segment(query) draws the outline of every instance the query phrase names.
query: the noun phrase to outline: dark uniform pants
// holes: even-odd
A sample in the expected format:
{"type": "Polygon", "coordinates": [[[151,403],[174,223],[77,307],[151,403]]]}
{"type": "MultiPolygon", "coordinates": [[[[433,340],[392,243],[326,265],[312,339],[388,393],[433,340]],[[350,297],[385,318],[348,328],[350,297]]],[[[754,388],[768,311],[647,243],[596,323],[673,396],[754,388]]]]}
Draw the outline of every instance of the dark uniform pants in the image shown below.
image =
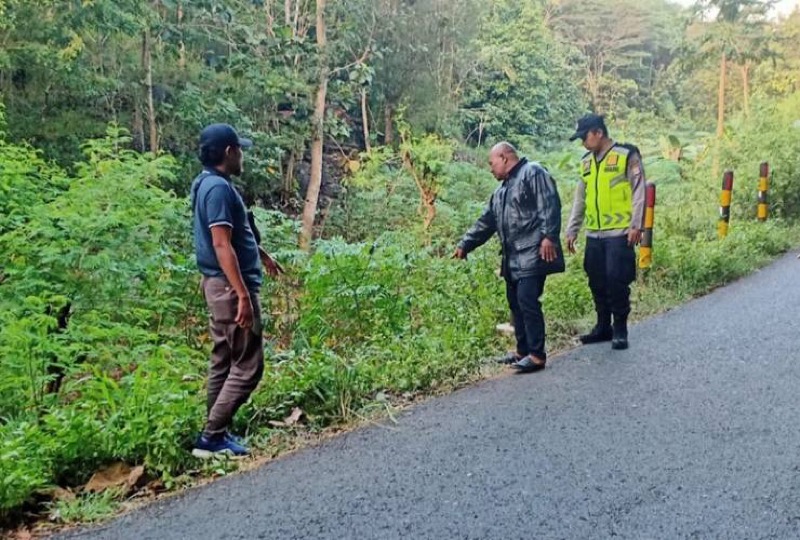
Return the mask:
{"type": "Polygon", "coordinates": [[[546,361],[545,340],[545,323],[540,298],[543,293],[546,275],[521,278],[516,281],[506,280],[506,286],[507,298],[512,314],[517,345],[517,353],[523,356],[531,355],[546,361]]]}
{"type": "Polygon", "coordinates": [[[611,326],[611,319],[612,313],[616,321],[626,321],[631,309],[630,298],[630,284],[636,279],[636,260],[634,247],[628,245],[627,235],[617,237],[605,238],[587,238],[587,242],[584,262],[584,268],[588,276],[589,284],[593,297],[597,314],[599,326],[607,327],[611,326]]]}

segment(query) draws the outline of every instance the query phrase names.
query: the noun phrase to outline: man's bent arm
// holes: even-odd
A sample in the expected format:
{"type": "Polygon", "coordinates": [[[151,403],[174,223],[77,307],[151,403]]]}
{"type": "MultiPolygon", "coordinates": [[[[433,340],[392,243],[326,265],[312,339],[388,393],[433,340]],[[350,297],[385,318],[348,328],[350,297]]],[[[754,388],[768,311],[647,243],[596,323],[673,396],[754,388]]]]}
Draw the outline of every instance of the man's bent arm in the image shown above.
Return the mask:
{"type": "Polygon", "coordinates": [[[470,230],[464,236],[460,242],[458,247],[468,253],[480,246],[489,240],[496,231],[496,221],[492,209],[492,201],[491,198],[483,213],[470,230]]]}
{"type": "Polygon", "coordinates": [[[541,215],[542,223],[541,228],[541,232],[544,238],[547,238],[556,243],[561,235],[561,202],[555,182],[547,171],[539,169],[534,172],[532,180],[534,193],[535,193],[537,208],[541,215]]]}
{"type": "Polygon", "coordinates": [[[586,186],[583,180],[579,180],[578,185],[576,186],[573,203],[567,229],[567,238],[577,238],[584,220],[585,216],[586,205],[585,200],[586,186]]]}
{"type": "Polygon", "coordinates": [[[211,228],[213,246],[220,266],[231,285],[240,298],[249,297],[249,292],[244,283],[241,273],[239,263],[231,242],[232,229],[224,225],[218,225],[211,228]]]}
{"type": "Polygon", "coordinates": [[[632,205],[631,228],[639,230],[643,229],[644,217],[644,213],[646,202],[646,184],[641,156],[637,153],[634,153],[629,160],[627,174],[628,179],[631,185],[632,195],[632,205]]]}

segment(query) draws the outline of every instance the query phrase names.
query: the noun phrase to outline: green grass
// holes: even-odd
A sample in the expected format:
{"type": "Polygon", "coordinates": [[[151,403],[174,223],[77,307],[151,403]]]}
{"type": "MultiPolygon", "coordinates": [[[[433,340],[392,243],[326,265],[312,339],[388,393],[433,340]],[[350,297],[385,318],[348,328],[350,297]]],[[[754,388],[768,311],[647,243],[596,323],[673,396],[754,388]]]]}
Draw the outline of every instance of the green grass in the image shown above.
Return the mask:
{"type": "Polygon", "coordinates": [[[54,523],[67,525],[72,524],[97,522],[108,518],[114,515],[120,507],[118,491],[110,490],[102,493],[94,493],[78,496],[73,499],[67,499],[57,500],[47,505],[49,512],[48,519],[54,523]]]}

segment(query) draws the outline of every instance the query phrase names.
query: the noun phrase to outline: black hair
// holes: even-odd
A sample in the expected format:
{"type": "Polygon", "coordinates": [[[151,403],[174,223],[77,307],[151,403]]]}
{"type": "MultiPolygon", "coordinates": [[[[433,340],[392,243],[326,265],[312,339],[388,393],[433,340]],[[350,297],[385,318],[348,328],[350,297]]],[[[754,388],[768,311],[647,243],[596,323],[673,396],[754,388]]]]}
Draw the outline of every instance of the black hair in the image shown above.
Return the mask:
{"type": "Polygon", "coordinates": [[[215,167],[221,164],[225,158],[225,149],[221,149],[217,147],[205,146],[200,146],[199,159],[202,164],[207,167],[215,167]]]}

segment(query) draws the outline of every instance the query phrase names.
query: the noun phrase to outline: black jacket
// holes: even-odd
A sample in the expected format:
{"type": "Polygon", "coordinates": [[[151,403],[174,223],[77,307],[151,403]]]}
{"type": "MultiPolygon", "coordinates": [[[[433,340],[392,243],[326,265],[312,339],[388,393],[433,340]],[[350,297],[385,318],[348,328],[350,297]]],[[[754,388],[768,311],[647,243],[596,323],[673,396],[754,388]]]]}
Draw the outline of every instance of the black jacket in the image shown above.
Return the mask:
{"type": "Polygon", "coordinates": [[[501,242],[503,258],[502,271],[505,278],[514,281],[530,276],[563,272],[565,268],[563,253],[560,242],[561,222],[561,201],[554,181],[546,169],[537,163],[527,161],[524,157],[495,191],[482,215],[459,243],[459,247],[468,253],[488,241],[496,232],[501,242]],[[549,264],[540,258],[539,248],[544,237],[555,243],[557,251],[557,259],[549,264]]]}

